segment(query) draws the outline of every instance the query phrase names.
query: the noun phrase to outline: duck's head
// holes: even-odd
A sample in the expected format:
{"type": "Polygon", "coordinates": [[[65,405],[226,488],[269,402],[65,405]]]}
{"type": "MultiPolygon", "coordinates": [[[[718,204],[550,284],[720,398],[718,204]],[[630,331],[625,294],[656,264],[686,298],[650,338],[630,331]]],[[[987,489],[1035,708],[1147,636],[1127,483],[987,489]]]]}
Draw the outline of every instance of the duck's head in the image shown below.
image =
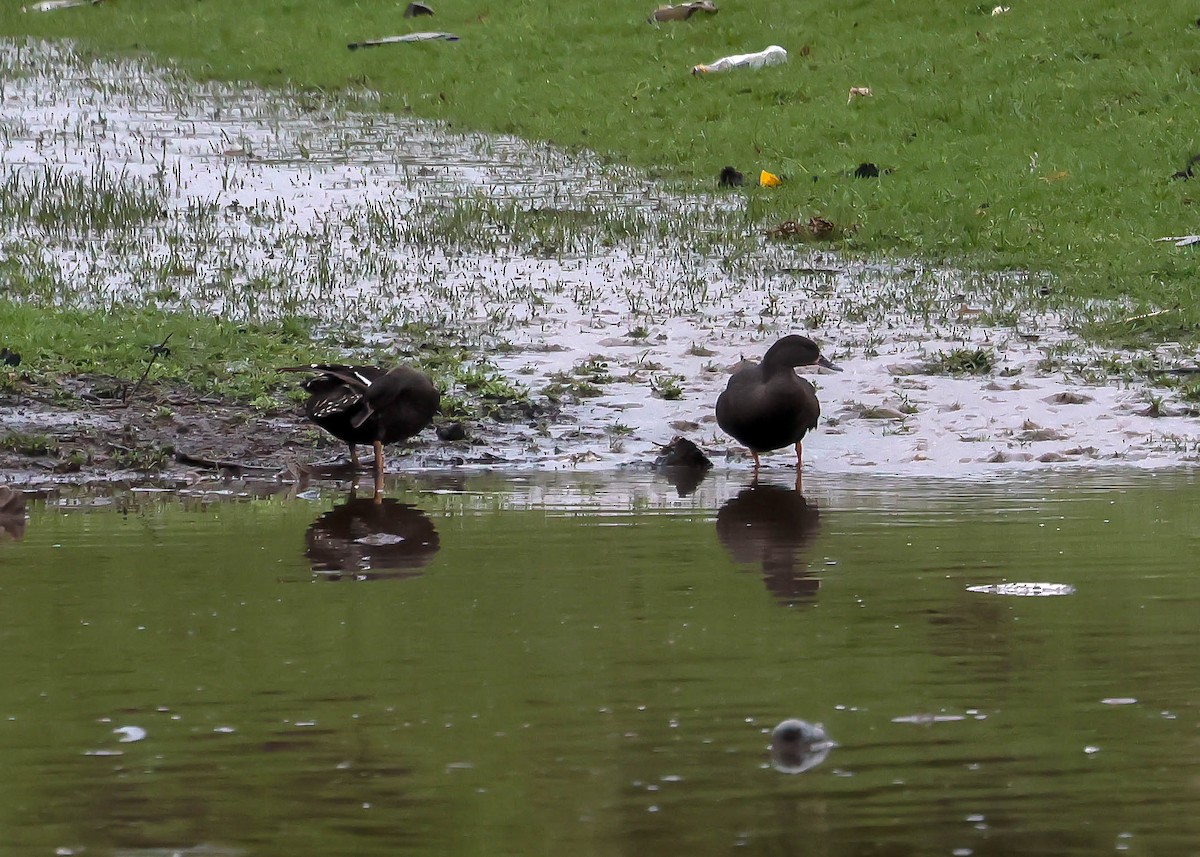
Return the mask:
{"type": "Polygon", "coordinates": [[[802,335],[794,334],[784,337],[776,342],[767,352],[762,362],[765,367],[796,367],[814,365],[822,366],[833,371],[843,371],[821,354],[819,346],[812,340],[802,335]]]}

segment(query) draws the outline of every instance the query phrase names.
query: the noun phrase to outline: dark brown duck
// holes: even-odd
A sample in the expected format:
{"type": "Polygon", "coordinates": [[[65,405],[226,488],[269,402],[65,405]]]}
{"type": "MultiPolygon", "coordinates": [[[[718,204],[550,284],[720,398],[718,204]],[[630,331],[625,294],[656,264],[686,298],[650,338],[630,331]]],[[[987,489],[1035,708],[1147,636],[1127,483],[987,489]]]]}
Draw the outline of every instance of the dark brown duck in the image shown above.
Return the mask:
{"type": "Polygon", "coordinates": [[[358,467],[357,444],[371,444],[375,448],[375,482],[381,482],[383,471],[383,446],[401,441],[413,436],[429,425],[440,404],[440,393],[427,375],[410,367],[398,366],[388,370],[379,367],[330,364],[315,364],[308,366],[286,367],[277,371],[310,373],[314,376],[302,382],[302,386],[310,395],[305,407],[306,416],[317,425],[348,444],[353,466],[358,467]]]}
{"type": "Polygon", "coordinates": [[[822,356],[816,343],[804,336],[789,335],[776,342],[766,353],[760,363],[746,363],[734,373],[715,405],[718,426],[751,451],[756,469],[760,466],[759,454],[791,445],[795,446],[798,469],[802,463],[802,440],[806,433],[817,426],[820,408],[815,389],[809,381],[794,374],[794,367],[817,365],[838,371],[838,367],[822,356]]]}

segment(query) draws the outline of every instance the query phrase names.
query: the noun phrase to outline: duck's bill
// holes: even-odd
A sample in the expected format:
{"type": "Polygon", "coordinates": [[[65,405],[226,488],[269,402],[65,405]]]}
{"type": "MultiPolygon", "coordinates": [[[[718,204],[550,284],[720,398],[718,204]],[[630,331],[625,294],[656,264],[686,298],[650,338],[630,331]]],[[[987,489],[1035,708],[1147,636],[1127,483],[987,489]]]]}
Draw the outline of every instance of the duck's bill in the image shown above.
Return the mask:
{"type": "Polygon", "coordinates": [[[823,356],[818,358],[818,365],[831,370],[839,372],[843,370],[839,367],[823,356]]]}

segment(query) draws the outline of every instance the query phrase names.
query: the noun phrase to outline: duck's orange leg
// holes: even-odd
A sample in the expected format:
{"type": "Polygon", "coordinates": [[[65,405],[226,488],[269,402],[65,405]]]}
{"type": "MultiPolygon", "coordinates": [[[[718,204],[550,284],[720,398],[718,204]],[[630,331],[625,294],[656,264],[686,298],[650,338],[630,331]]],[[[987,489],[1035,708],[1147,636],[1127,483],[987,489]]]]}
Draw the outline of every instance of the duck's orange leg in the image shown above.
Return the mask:
{"type": "Polygon", "coordinates": [[[382,441],[374,441],[375,461],[375,466],[374,470],[375,476],[375,487],[377,492],[381,490],[383,481],[384,468],[383,447],[382,441]]]}
{"type": "Polygon", "coordinates": [[[802,465],[802,442],[797,442],[795,445],[796,458],[797,462],[797,469],[799,470],[802,465]]]}
{"type": "Polygon", "coordinates": [[[759,455],[755,450],[750,450],[753,459],[754,465],[754,470],[757,475],[760,468],[760,460],[759,455]]]}

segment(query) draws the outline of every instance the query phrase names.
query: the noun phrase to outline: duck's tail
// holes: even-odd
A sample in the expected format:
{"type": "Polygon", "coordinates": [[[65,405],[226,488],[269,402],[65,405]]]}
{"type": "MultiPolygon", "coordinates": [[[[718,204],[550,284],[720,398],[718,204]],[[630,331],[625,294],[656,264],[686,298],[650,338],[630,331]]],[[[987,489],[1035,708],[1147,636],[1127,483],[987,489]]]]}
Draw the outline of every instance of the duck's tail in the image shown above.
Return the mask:
{"type": "Polygon", "coordinates": [[[360,367],[341,364],[311,364],[304,366],[278,367],[276,372],[284,372],[318,374],[328,375],[360,392],[364,391],[371,383],[373,379],[364,367],[360,367]]]}
{"type": "Polygon", "coordinates": [[[279,367],[275,370],[282,373],[286,372],[299,373],[317,373],[324,372],[353,371],[354,367],[342,364],[310,364],[306,365],[279,367]]]}

